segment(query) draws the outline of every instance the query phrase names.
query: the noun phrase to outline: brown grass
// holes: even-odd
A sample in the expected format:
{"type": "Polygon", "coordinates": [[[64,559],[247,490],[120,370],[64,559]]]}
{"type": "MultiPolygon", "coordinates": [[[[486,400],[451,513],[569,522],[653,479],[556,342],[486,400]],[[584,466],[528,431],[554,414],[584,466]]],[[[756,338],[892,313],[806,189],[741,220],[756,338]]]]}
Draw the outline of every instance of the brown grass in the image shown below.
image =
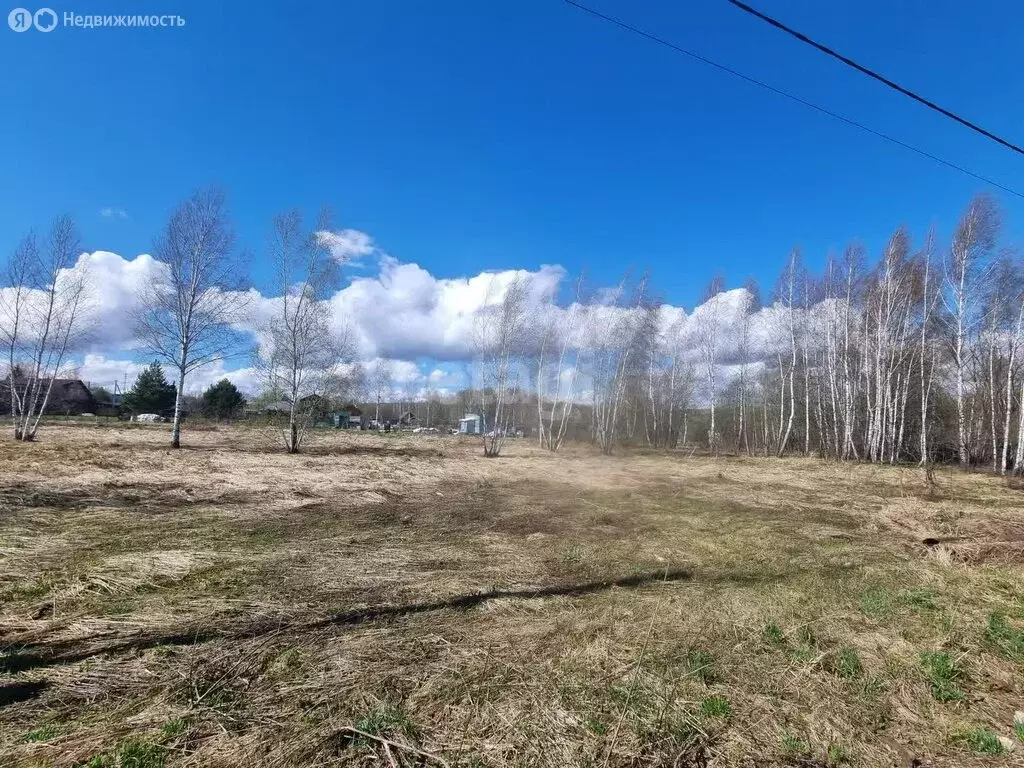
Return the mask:
{"type": "Polygon", "coordinates": [[[49,428],[35,445],[0,445],[0,765],[105,766],[527,766],[1010,765],[1024,751],[988,756],[964,733],[980,728],[1009,738],[1024,688],[1024,497],[1021,490],[988,476],[939,470],[934,488],[919,469],[789,460],[699,458],[646,452],[608,458],[576,444],[554,456],[518,440],[498,460],[484,460],[479,444],[454,438],[322,433],[301,456],[284,455],[259,433],[235,427],[188,434],[185,450],[169,452],[165,429],[49,428]]]}

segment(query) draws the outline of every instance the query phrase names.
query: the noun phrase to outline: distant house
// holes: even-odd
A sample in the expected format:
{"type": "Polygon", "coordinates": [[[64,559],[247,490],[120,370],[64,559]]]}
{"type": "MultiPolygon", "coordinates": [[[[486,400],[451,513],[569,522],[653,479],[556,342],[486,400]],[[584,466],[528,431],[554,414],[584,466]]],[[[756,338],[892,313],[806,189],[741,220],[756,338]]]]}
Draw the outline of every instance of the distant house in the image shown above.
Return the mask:
{"type": "Polygon", "coordinates": [[[459,420],[459,434],[483,434],[486,428],[485,419],[481,414],[466,413],[463,418],[459,420]]]}
{"type": "MultiPolygon", "coordinates": [[[[46,403],[45,414],[54,414],[67,415],[94,414],[98,405],[90,390],[80,379],[66,378],[55,378],[52,383],[49,397],[46,403]]],[[[0,414],[6,414],[10,412],[11,399],[10,388],[10,376],[0,383],[0,414]]],[[[46,379],[38,381],[37,392],[37,407],[41,405],[51,381],[46,379]]],[[[21,393],[25,391],[27,382],[22,378],[15,378],[17,392],[21,393]]]]}
{"type": "Polygon", "coordinates": [[[335,414],[335,426],[341,428],[347,428],[360,429],[364,426],[362,422],[363,416],[363,411],[354,404],[348,404],[339,412],[335,414]]]}

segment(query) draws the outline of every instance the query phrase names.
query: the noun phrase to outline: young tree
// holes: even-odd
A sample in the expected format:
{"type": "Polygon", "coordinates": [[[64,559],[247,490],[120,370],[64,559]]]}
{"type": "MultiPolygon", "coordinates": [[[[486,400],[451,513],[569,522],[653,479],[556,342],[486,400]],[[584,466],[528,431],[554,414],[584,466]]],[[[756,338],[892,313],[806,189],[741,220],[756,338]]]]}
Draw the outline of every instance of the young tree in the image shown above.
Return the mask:
{"type": "Polygon", "coordinates": [[[563,442],[575,403],[574,392],[578,377],[580,357],[579,350],[572,347],[576,340],[578,319],[581,313],[580,305],[583,281],[581,276],[575,283],[575,297],[570,306],[563,310],[556,305],[553,295],[544,296],[545,301],[537,316],[537,321],[529,330],[537,337],[536,370],[536,394],[538,417],[538,443],[553,452],[557,451],[563,442]]]}
{"type": "Polygon", "coordinates": [[[176,387],[167,381],[162,367],[158,362],[154,361],[139,374],[132,388],[124,394],[123,405],[134,414],[150,413],[161,414],[175,407],[178,400],[176,387]]]}
{"type": "Polygon", "coordinates": [[[246,399],[232,382],[225,377],[209,387],[202,395],[200,405],[203,415],[209,418],[222,419],[230,419],[236,416],[246,405],[246,399]]]}
{"type": "Polygon", "coordinates": [[[379,357],[375,362],[369,374],[369,387],[375,399],[375,415],[374,419],[379,429],[380,425],[380,406],[383,399],[390,397],[393,385],[391,371],[387,361],[379,357]]]}
{"type": "Polygon", "coordinates": [[[65,216],[54,219],[44,243],[40,246],[34,234],[29,234],[16,249],[8,264],[8,286],[0,290],[0,335],[6,351],[8,374],[7,378],[13,434],[16,440],[30,441],[35,438],[42,415],[47,408],[55,379],[75,346],[85,337],[88,313],[86,295],[87,277],[84,265],[75,263],[81,251],[77,230],[72,220],[65,216]]]}
{"type": "Polygon", "coordinates": [[[483,435],[484,455],[488,457],[498,456],[513,420],[511,409],[519,383],[517,364],[524,352],[530,283],[529,279],[517,275],[504,289],[500,299],[495,299],[500,290],[493,279],[489,287],[485,303],[477,312],[475,318],[475,345],[481,392],[492,392],[494,417],[491,430],[483,435]]]}
{"type": "Polygon", "coordinates": [[[213,188],[198,191],[175,209],[164,231],[155,243],[154,256],[161,264],[161,274],[143,294],[137,322],[140,337],[150,351],[166,362],[177,374],[177,388],[172,431],[172,448],[180,448],[181,415],[186,377],[202,366],[229,356],[238,344],[238,336],[233,327],[241,318],[248,295],[242,291],[241,263],[235,251],[234,234],[228,220],[225,195],[213,188]]]}
{"type": "MultiPolygon", "coordinates": [[[[797,361],[797,324],[795,303],[797,282],[802,272],[801,257],[799,250],[793,249],[787,266],[780,276],[776,292],[777,300],[786,307],[787,325],[789,335],[791,356],[788,373],[789,397],[789,417],[784,419],[785,423],[784,432],[781,433],[777,448],[777,455],[781,456],[787,447],[792,430],[796,409],[795,382],[795,373],[797,361]]],[[[785,386],[785,376],[782,372],[782,365],[780,356],[780,372],[783,390],[785,386]]],[[[780,397],[786,396],[782,391],[780,397]]],[[[782,424],[780,419],[780,430],[782,424]]]]}
{"type": "Polygon", "coordinates": [[[966,379],[970,363],[971,343],[981,323],[979,295],[991,268],[991,254],[999,228],[999,215],[994,200],[986,195],[979,195],[973,199],[957,225],[945,267],[945,288],[944,298],[955,377],[955,393],[957,412],[958,451],[960,464],[965,466],[970,458],[968,439],[968,417],[966,407],[966,379]]]}
{"type": "Polygon", "coordinates": [[[716,425],[716,405],[718,390],[718,363],[719,339],[722,322],[722,308],[717,298],[724,292],[724,278],[716,275],[705,289],[701,305],[695,312],[693,320],[697,346],[703,366],[706,384],[706,390],[710,411],[710,419],[708,435],[708,449],[717,453],[719,445],[719,437],[716,425]]]}
{"type": "Polygon", "coordinates": [[[338,265],[332,257],[329,240],[323,235],[331,229],[330,212],[323,210],[313,230],[305,230],[301,213],[293,210],[274,218],[270,244],[270,254],[280,295],[269,320],[261,329],[257,364],[262,370],[270,388],[280,390],[289,404],[288,422],[282,436],[288,453],[298,453],[309,428],[330,397],[337,393],[341,380],[341,366],[349,357],[348,343],[343,331],[334,326],[329,298],[337,282],[338,265]]]}
{"type": "Polygon", "coordinates": [[[648,282],[646,276],[635,286],[630,298],[626,298],[627,278],[613,291],[606,293],[604,301],[592,308],[585,324],[590,332],[587,354],[593,402],[592,414],[594,438],[604,453],[610,454],[619,438],[620,418],[627,409],[628,392],[636,389],[646,371],[651,345],[657,342],[657,325],[661,310],[658,303],[650,301],[647,295],[648,282]]]}

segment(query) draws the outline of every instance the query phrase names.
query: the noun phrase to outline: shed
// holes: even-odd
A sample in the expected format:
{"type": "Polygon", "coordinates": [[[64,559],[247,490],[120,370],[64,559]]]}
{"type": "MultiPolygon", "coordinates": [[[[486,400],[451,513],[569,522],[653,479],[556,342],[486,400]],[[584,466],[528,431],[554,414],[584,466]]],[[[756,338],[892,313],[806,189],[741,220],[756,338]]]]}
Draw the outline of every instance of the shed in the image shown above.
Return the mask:
{"type": "Polygon", "coordinates": [[[339,426],[343,426],[349,428],[362,428],[363,424],[363,411],[354,404],[350,403],[343,408],[339,416],[347,416],[347,418],[339,419],[339,422],[344,420],[344,424],[339,423],[339,426]]]}
{"type": "Polygon", "coordinates": [[[483,434],[486,427],[485,420],[483,416],[479,414],[467,413],[459,421],[459,434],[483,434]]]}

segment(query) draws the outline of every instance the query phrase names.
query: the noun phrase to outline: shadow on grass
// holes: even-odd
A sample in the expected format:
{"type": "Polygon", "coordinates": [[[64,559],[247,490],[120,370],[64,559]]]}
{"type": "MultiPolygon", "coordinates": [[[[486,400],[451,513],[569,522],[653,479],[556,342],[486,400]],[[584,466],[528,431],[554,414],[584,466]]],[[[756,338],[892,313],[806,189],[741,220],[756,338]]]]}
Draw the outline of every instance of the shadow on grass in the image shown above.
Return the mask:
{"type": "Polygon", "coordinates": [[[33,699],[40,695],[50,684],[45,681],[28,681],[26,682],[17,682],[5,684],[0,684],[0,707],[33,699]]]}
{"type": "Polygon", "coordinates": [[[175,633],[140,633],[129,636],[96,635],[54,643],[33,643],[3,648],[0,652],[0,672],[15,673],[48,666],[73,663],[104,654],[122,654],[163,646],[190,646],[218,639],[237,641],[251,639],[282,630],[307,631],[333,626],[351,626],[394,619],[417,614],[449,609],[456,610],[468,609],[492,600],[505,599],[534,599],[558,596],[581,596],[616,588],[636,588],[652,583],[689,580],[693,574],[687,569],[667,569],[662,571],[642,573],[616,579],[520,590],[497,590],[456,596],[441,600],[393,606],[382,606],[340,612],[315,621],[282,621],[278,619],[253,621],[243,628],[232,631],[213,627],[206,627],[175,633]],[[101,641],[106,639],[110,642],[89,646],[90,641],[101,641]]]}

